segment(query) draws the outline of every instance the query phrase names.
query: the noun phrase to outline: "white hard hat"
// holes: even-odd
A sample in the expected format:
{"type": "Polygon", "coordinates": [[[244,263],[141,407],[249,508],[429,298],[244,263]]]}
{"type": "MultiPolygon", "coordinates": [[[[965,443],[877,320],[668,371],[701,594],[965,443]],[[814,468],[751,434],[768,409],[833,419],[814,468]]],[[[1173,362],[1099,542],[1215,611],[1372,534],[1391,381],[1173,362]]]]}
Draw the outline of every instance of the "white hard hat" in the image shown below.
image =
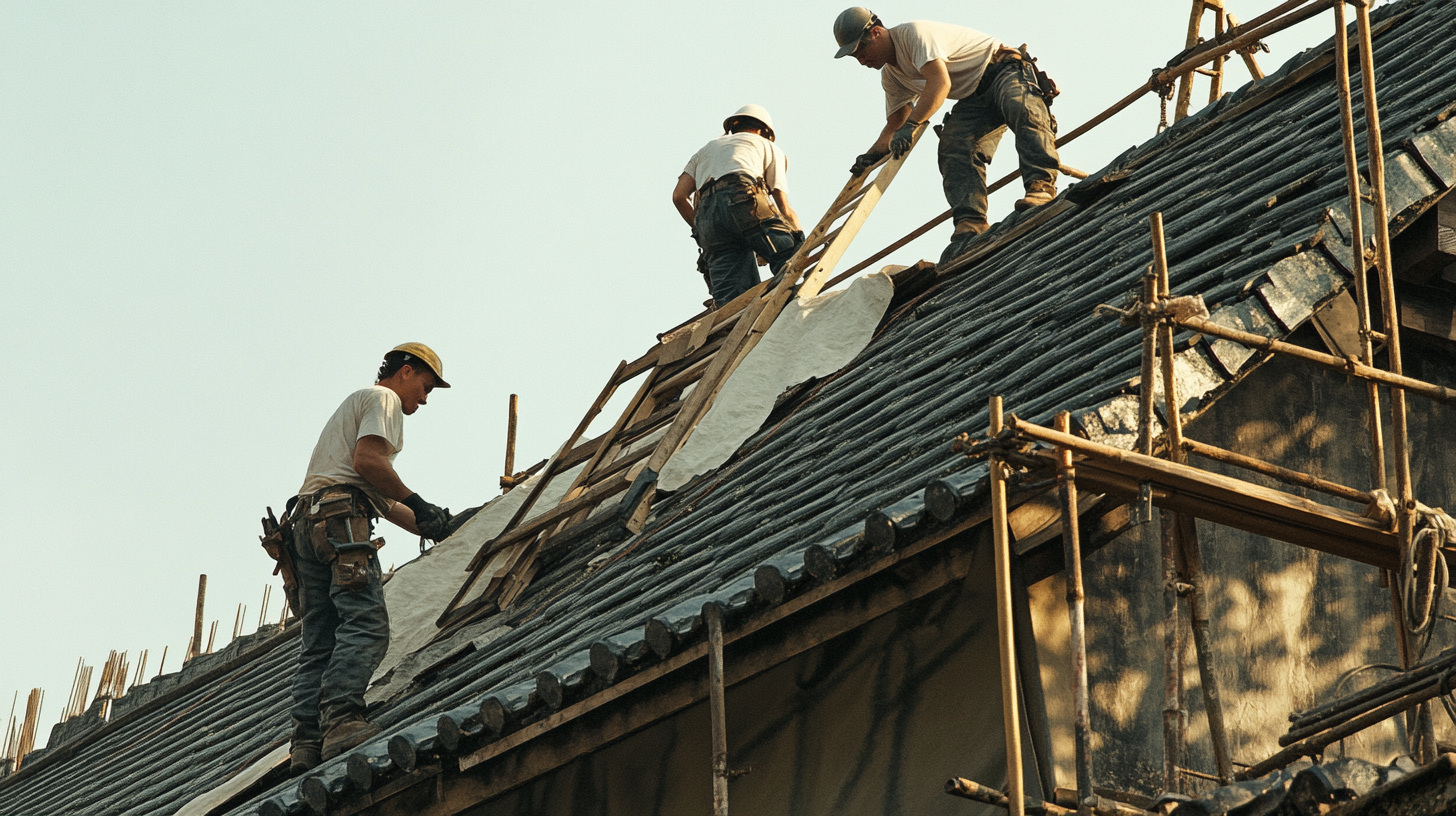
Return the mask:
{"type": "Polygon", "coordinates": [[[754,104],[749,104],[742,107],[723,121],[725,133],[729,132],[735,119],[750,118],[762,124],[766,131],[765,136],[772,142],[775,138],[772,120],[768,112],[761,106],[754,104]]]}

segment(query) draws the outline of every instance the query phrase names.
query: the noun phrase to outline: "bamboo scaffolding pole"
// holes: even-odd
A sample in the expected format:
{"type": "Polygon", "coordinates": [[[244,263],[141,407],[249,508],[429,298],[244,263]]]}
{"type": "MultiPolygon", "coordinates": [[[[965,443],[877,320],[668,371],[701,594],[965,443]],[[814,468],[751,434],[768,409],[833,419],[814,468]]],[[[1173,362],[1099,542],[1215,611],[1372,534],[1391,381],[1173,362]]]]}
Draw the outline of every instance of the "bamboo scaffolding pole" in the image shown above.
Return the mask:
{"type": "Polygon", "coordinates": [[[1442,403],[1456,403],[1456,390],[1376,368],[1357,362],[1248,332],[1219,325],[1205,317],[1171,317],[1177,325],[1197,332],[1224,339],[1264,351],[1281,354],[1300,359],[1355,377],[1402,389],[1442,403]]]}
{"type": "Polygon", "coordinates": [[[191,645],[185,659],[189,659],[197,654],[192,649],[200,649],[202,637],[207,576],[203,573],[199,578],[194,620],[194,627],[191,645]]]}
{"type": "MultiPolygon", "coordinates": [[[[1379,282],[1388,368],[1396,376],[1403,374],[1399,316],[1395,293],[1388,221],[1382,136],[1374,71],[1373,39],[1370,22],[1368,0],[1355,0],[1357,27],[1360,42],[1361,87],[1367,131],[1367,163],[1374,220],[1375,262],[1379,282]]],[[[1410,469],[1406,397],[1403,388],[1393,387],[1390,394],[1392,451],[1394,459],[1397,507],[1396,518],[1403,564],[1409,563],[1415,505],[1410,469]]],[[[1399,640],[1403,668],[1409,668],[1415,658],[1409,630],[1420,623],[1408,620],[1400,581],[1391,581],[1391,592],[1399,625],[1399,640]]],[[[1420,734],[1418,757],[1423,764],[1433,761],[1436,755],[1433,727],[1428,706],[1417,709],[1415,730],[1420,734]]],[[[1435,583],[1422,581],[1414,583],[1416,608],[1428,610],[1435,583]]],[[[1434,547],[1418,555],[1417,575],[1434,575],[1436,553],[1434,547]]]]}
{"type": "Polygon", "coordinates": [[[1261,460],[1191,439],[1184,438],[1183,449],[1198,456],[1269,476],[1286,484],[1307,488],[1363,505],[1370,505],[1374,500],[1372,494],[1261,460]]]}
{"type": "MultiPolygon", "coordinates": [[[[1093,798],[1091,736],[1085,620],[1085,599],[1080,542],[1078,499],[1075,470],[1070,449],[1060,446],[1057,450],[1058,462],[1058,482],[1063,538],[1064,563],[1066,574],[1070,640],[1073,676],[1075,775],[1077,788],[1077,810],[1080,816],[1090,816],[1093,798]]],[[[1055,426],[1059,432],[1070,434],[1070,413],[1063,411],[1056,415],[1055,426]]]]}
{"type": "MultiPolygon", "coordinates": [[[[1366,253],[1363,228],[1363,210],[1360,192],[1360,179],[1353,123],[1353,107],[1350,84],[1348,35],[1344,3],[1337,3],[1334,8],[1336,30],[1334,38],[1337,84],[1341,113],[1341,124],[1347,180],[1352,256],[1355,260],[1354,280],[1356,292],[1358,329],[1361,348],[1360,363],[1373,366],[1373,347],[1371,330],[1366,253]]],[[[1384,489],[1386,484],[1386,470],[1383,439],[1383,416],[1381,411],[1379,387],[1373,382],[1367,382],[1370,416],[1372,489],[1384,489]]]]}
{"type": "Polygon", "coordinates": [[[164,645],[164,649],[158,668],[158,677],[160,677],[164,672],[166,658],[169,647],[164,645]]]}
{"type": "MultiPolygon", "coordinates": [[[[1007,768],[1007,787],[1010,816],[1025,816],[1017,669],[1014,637],[1010,561],[1011,557],[1005,465],[999,456],[993,453],[990,465],[994,559],[1003,720],[1007,768]]],[[[989,400],[989,436],[993,438],[1002,433],[1004,420],[1001,397],[992,395],[989,400]]]]}
{"type": "MultiPolygon", "coordinates": [[[[1183,677],[1179,589],[1180,579],[1177,562],[1179,515],[1165,509],[1160,511],[1160,550],[1163,588],[1164,694],[1163,725],[1164,760],[1164,791],[1182,792],[1182,778],[1178,771],[1183,753],[1186,716],[1182,699],[1183,677]]],[[[1169,438],[1168,457],[1177,463],[1182,454],[1181,422],[1174,371],[1173,328],[1167,321],[1158,321],[1155,327],[1160,355],[1166,429],[1169,438]]],[[[1154,252],[1154,292],[1157,300],[1168,298],[1168,271],[1161,212],[1153,212],[1150,217],[1151,234],[1154,252]]],[[[1154,389],[1151,380],[1140,389],[1150,396],[1154,389]]]]}
{"type": "Polygon", "coordinates": [[[518,394],[510,394],[508,404],[508,422],[502,490],[503,494],[509,491],[513,485],[507,485],[506,482],[513,481],[517,430],[518,406],[518,394]]]}
{"type": "Polygon", "coordinates": [[[723,611],[721,606],[710,602],[703,610],[708,632],[709,650],[709,680],[712,751],[711,757],[713,802],[714,816],[729,816],[728,783],[729,779],[723,658],[724,639],[723,630],[723,611]]]}
{"type": "Polygon", "coordinates": [[[261,630],[267,617],[267,613],[271,598],[271,584],[265,584],[262,601],[260,606],[257,629],[261,630]]]}
{"type": "Polygon", "coordinates": [[[211,654],[212,652],[219,621],[213,621],[211,625],[208,640],[206,651],[207,654],[211,654]]]}
{"type": "MultiPolygon", "coordinates": [[[[957,797],[992,805],[1004,809],[1009,809],[1009,801],[1005,793],[964,778],[952,777],[945,784],[944,789],[946,793],[957,797]]],[[[1090,812],[1096,816],[1147,816],[1147,812],[1123,803],[1097,796],[1092,796],[1093,805],[1090,812]]],[[[1024,804],[1048,816],[1071,816],[1080,812],[1049,802],[1027,798],[1024,804]]]]}
{"type": "Polygon", "coordinates": [[[133,688],[137,685],[142,684],[149,655],[149,650],[144,649],[140,652],[138,666],[131,685],[133,688]]]}
{"type": "Polygon", "coordinates": [[[1387,702],[1319,733],[1289,745],[1267,759],[1246,768],[1238,774],[1241,779],[1255,778],[1284,767],[1304,756],[1313,756],[1320,753],[1329,745],[1368,728],[1405,711],[1422,706],[1434,698],[1450,692],[1446,675],[1427,679],[1405,694],[1395,695],[1387,702]]]}

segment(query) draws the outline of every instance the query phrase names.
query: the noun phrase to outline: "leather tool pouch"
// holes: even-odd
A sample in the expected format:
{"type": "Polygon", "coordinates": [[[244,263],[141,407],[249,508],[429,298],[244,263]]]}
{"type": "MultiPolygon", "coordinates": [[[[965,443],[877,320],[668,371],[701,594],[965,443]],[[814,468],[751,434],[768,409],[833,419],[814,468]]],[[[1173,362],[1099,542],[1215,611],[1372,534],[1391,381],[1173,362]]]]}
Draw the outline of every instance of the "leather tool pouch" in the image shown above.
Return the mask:
{"type": "Polygon", "coordinates": [[[268,511],[268,517],[263,519],[265,534],[260,537],[261,544],[267,554],[276,564],[273,575],[281,575],[285,596],[289,605],[296,613],[300,611],[300,599],[297,581],[292,558],[286,543],[293,534],[291,513],[295,500],[289,500],[288,509],[280,522],[273,522],[271,507],[268,511]]]}
{"type": "Polygon", "coordinates": [[[333,564],[334,582],[342,589],[348,591],[357,591],[368,587],[370,579],[370,560],[375,550],[371,544],[363,544],[339,549],[333,564]]]}

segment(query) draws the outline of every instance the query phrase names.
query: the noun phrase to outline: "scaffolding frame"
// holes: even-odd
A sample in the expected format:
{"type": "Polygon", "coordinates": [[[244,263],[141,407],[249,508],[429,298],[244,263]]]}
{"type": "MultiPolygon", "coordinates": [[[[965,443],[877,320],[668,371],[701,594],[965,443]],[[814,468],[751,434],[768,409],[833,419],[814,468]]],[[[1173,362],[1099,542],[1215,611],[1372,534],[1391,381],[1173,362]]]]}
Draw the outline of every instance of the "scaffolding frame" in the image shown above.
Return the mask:
{"type": "MultiPolygon", "coordinates": [[[[1386,200],[1384,159],[1375,80],[1369,0],[1342,0],[1315,6],[1334,9],[1337,81],[1351,218],[1351,241],[1361,349],[1358,358],[1343,358],[1212,323],[1199,295],[1174,297],[1170,290],[1161,212],[1149,216],[1154,261],[1147,270],[1142,300],[1131,309],[1098,308],[1141,327],[1143,334],[1138,439],[1132,452],[1072,435],[1069,413],[1058,414],[1054,430],[1003,414],[1000,396],[990,398],[991,433],[981,440],[962,433],[953,446],[959,453],[990,459],[993,533],[1007,526],[1007,507],[994,499],[1014,466],[1039,475],[1054,471],[1060,502],[1072,658],[1077,811],[1082,814],[1111,812],[1093,791],[1084,606],[1077,492],[1078,482],[1133,503],[1145,521],[1159,505],[1164,609],[1164,788],[1179,792],[1185,775],[1226,783],[1279,769],[1300,757],[1315,755],[1328,743],[1414,709],[1413,752],[1424,765],[1437,756],[1429,702],[1447,691],[1445,682],[1413,692],[1388,691],[1381,708],[1366,700],[1364,713],[1315,738],[1296,740],[1311,729],[1312,714],[1301,714],[1277,755],[1234,772],[1209,640],[1210,629],[1195,518],[1268,536],[1377,566],[1390,587],[1402,667],[1413,678],[1412,626],[1402,595],[1408,581],[1418,608],[1425,608],[1437,587],[1435,545],[1412,555],[1416,503],[1411,480],[1406,391],[1440,403],[1456,403],[1456,390],[1412,378],[1403,372],[1386,200]],[[1174,369],[1174,330],[1189,330],[1342,372],[1365,383],[1370,411],[1371,489],[1363,491],[1185,438],[1174,369]],[[1217,773],[1205,774],[1181,767],[1184,732],[1180,598],[1186,598],[1217,773]],[[1354,6],[1367,136],[1373,250],[1367,249],[1361,217],[1361,180],[1356,152],[1345,1],[1354,6]],[[1189,465],[1188,453],[1371,507],[1362,515],[1189,465]],[[1386,434],[1395,476],[1392,517],[1375,520],[1386,485],[1386,434]],[[1372,328],[1368,274],[1373,265],[1379,289],[1382,330],[1372,328]],[[1155,381],[1163,385],[1165,431],[1155,438],[1155,381]],[[1392,418],[1387,429],[1381,410],[1381,388],[1388,390],[1392,418]],[[1375,343],[1385,344],[1387,368],[1376,366],[1375,343]],[[1395,571],[1413,562],[1414,573],[1391,580],[1395,571]]],[[[1006,795],[955,777],[946,783],[946,792],[1024,813],[1021,757],[1008,740],[1006,795]]],[[[1014,640],[1003,630],[1001,663],[1015,665],[1014,640]]],[[[1005,698],[1007,723],[1020,722],[1015,695],[1005,698]]],[[[1008,541],[996,535],[997,559],[1010,557],[1008,541]]],[[[998,605],[1011,597],[997,570],[998,605]]],[[[1046,802],[1049,813],[1067,810],[1046,802]]]]}

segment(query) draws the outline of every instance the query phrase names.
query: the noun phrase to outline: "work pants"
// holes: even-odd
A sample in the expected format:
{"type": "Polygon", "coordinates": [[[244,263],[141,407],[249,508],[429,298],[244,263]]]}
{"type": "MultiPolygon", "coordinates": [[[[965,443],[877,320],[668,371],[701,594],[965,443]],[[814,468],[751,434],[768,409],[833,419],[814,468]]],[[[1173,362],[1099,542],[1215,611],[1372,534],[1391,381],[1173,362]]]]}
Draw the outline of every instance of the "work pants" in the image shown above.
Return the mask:
{"type": "Polygon", "coordinates": [[[695,235],[707,265],[710,291],[716,306],[721,307],[760,282],[755,254],[768,260],[772,274],[777,274],[802,243],[802,235],[796,232],[781,217],[759,218],[754,211],[760,208],[754,201],[753,187],[720,183],[698,199],[694,225],[695,235]]]}
{"type": "Polygon", "coordinates": [[[1054,185],[1059,165],[1053,121],[1037,86],[1033,66],[1029,63],[1013,59],[990,65],[973,94],[957,102],[945,117],[939,143],[938,156],[945,194],[956,222],[967,220],[985,221],[987,217],[987,168],[1007,128],[1014,134],[1023,184],[1029,189],[1035,181],[1054,185]]]}
{"type": "MultiPolygon", "coordinates": [[[[290,544],[302,608],[294,611],[302,619],[301,649],[293,682],[293,744],[319,744],[329,728],[342,720],[364,715],[366,708],[364,695],[372,676],[385,657],[389,643],[389,621],[382,589],[382,574],[377,555],[369,553],[366,584],[355,591],[339,586],[331,559],[320,558],[311,539],[312,525],[301,519],[293,525],[294,534],[290,544]]],[[[347,546],[347,542],[329,539],[336,546],[347,546]]]]}

